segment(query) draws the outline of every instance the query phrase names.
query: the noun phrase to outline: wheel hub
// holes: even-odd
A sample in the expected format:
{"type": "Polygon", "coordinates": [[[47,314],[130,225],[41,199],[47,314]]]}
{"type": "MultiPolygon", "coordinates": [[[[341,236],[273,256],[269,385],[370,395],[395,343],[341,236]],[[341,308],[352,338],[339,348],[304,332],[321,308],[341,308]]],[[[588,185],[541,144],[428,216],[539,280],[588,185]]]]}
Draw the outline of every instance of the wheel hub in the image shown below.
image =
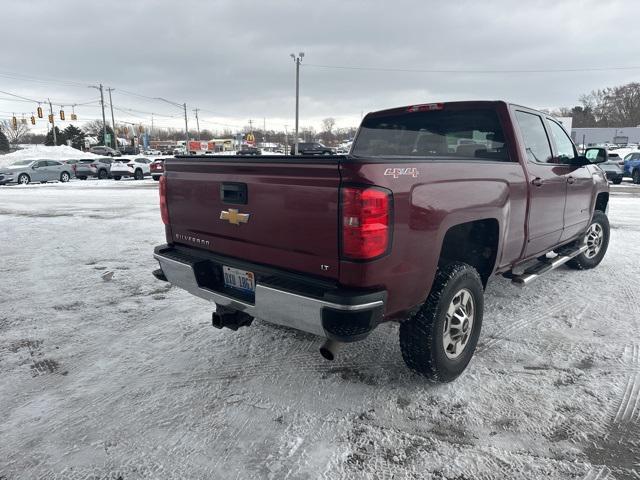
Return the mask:
{"type": "Polygon", "coordinates": [[[460,289],[453,297],[446,314],[443,330],[443,347],[448,358],[453,359],[457,358],[462,354],[468,343],[472,332],[475,312],[475,305],[473,296],[469,290],[465,289],[460,289]]]}
{"type": "Polygon", "coordinates": [[[585,256],[590,259],[598,255],[601,249],[604,238],[604,230],[599,223],[593,223],[589,228],[585,237],[585,241],[587,248],[585,252],[585,256]]]}

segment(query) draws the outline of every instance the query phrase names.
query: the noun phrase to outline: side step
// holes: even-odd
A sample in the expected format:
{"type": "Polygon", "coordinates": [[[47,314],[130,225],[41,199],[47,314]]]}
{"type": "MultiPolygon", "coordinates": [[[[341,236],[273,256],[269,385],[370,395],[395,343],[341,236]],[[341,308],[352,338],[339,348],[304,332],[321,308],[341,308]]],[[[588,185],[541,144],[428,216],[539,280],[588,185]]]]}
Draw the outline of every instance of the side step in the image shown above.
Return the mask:
{"type": "Polygon", "coordinates": [[[544,260],[529,268],[524,273],[512,276],[512,283],[522,287],[527,285],[542,275],[559,267],[586,250],[588,246],[584,245],[579,248],[580,249],[564,252],[553,258],[544,260]]]}

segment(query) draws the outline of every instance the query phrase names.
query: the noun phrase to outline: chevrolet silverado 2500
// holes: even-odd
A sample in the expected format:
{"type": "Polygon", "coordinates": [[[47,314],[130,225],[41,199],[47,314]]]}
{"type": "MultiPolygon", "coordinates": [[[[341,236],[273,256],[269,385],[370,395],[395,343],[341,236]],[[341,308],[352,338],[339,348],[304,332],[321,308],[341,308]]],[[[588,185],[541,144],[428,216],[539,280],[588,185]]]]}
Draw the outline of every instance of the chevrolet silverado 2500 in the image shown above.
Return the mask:
{"type": "Polygon", "coordinates": [[[475,351],[483,318],[483,291],[492,274],[502,274],[521,286],[563,264],[583,270],[599,265],[610,241],[607,209],[609,194],[605,174],[595,165],[608,159],[605,149],[588,149],[582,157],[560,124],[547,114],[499,100],[422,104],[369,113],[362,121],[349,156],[264,156],[256,158],[184,157],[167,160],[160,184],[160,205],[168,242],[154,249],[160,267],[153,275],[217,304],[212,317],[213,326],[237,329],[257,318],[326,337],[321,353],[330,360],[339,345],[364,339],[381,322],[398,321],[401,352],[408,367],[434,381],[451,381],[465,369],[475,351]]]}

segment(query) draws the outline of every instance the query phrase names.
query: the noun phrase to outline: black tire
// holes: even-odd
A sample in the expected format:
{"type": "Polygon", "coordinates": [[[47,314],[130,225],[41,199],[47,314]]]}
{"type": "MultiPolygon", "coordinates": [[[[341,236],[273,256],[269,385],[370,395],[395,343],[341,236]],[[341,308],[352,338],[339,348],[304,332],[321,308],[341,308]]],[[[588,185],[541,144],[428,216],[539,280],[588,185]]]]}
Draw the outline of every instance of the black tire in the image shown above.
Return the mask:
{"type": "Polygon", "coordinates": [[[142,180],[144,176],[142,170],[140,169],[136,169],[134,175],[134,179],[137,180],[142,180]]]}
{"type": "Polygon", "coordinates": [[[117,181],[121,179],[121,176],[113,176],[113,179],[117,181]]]}
{"type": "Polygon", "coordinates": [[[87,177],[85,176],[84,176],[77,177],[81,180],[87,180],[87,177]]]}
{"type": "Polygon", "coordinates": [[[108,173],[106,170],[102,169],[98,171],[98,179],[103,180],[108,178],[108,173]]]}
{"type": "Polygon", "coordinates": [[[60,182],[64,183],[69,182],[70,178],[70,174],[67,172],[62,172],[60,176],[60,182]]]}
{"type": "Polygon", "coordinates": [[[599,225],[602,230],[602,236],[599,242],[599,247],[595,255],[593,255],[594,250],[591,247],[586,251],[575,257],[566,264],[571,268],[581,270],[591,269],[596,267],[601,262],[605,255],[608,248],[610,233],[610,228],[608,219],[605,213],[597,210],[594,213],[592,220],[585,234],[584,238],[575,243],[578,247],[586,242],[589,244],[589,236],[594,225],[599,225]]]}
{"type": "Polygon", "coordinates": [[[155,181],[159,181],[160,177],[158,176],[154,176],[153,179],[155,181]]]}
{"type": "Polygon", "coordinates": [[[618,185],[622,183],[622,177],[618,177],[614,179],[613,179],[612,183],[616,185],[618,185]]]}
{"type": "Polygon", "coordinates": [[[26,184],[30,183],[30,178],[28,174],[23,173],[18,176],[18,184],[26,184]]]}
{"type": "Polygon", "coordinates": [[[634,184],[640,184],[640,169],[635,169],[632,174],[632,179],[634,184]]]}
{"type": "Polygon", "coordinates": [[[484,292],[483,285],[478,272],[468,264],[456,262],[444,266],[438,270],[430,293],[426,301],[415,315],[400,324],[400,345],[403,358],[407,366],[433,382],[450,382],[457,378],[466,368],[474,353],[480,333],[482,324],[484,292]],[[465,336],[466,342],[456,358],[451,358],[445,349],[444,342],[444,327],[453,327],[446,313],[453,302],[464,290],[472,297],[473,314],[471,324],[465,336]]]}

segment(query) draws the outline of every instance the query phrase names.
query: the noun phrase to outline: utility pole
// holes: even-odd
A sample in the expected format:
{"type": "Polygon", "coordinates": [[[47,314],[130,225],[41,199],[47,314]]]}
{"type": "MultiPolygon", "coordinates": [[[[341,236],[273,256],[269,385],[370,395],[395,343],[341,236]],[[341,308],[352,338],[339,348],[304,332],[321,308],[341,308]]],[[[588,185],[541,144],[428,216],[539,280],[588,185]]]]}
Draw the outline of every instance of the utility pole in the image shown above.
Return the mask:
{"type": "Polygon", "coordinates": [[[153,138],[154,122],[154,115],[155,114],[151,113],[151,130],[150,134],[151,138],[153,138]]]}
{"type": "Polygon", "coordinates": [[[263,144],[267,143],[266,142],[266,117],[263,117],[263,144]]]}
{"type": "Polygon", "coordinates": [[[195,116],[197,125],[197,136],[199,142],[201,139],[200,135],[199,120],[198,113],[200,109],[196,108],[192,110],[195,112],[195,116]]]}
{"type": "Polygon", "coordinates": [[[301,61],[304,56],[304,52],[300,52],[297,57],[295,54],[290,54],[294,61],[296,66],[296,88],[295,111],[295,129],[294,150],[294,154],[298,156],[298,149],[299,127],[299,70],[301,61]]]}
{"type": "Polygon", "coordinates": [[[52,126],[53,140],[54,146],[57,146],[57,138],[55,128],[55,118],[53,113],[52,104],[49,98],[48,101],[50,106],[51,122],[52,126]]]}
{"type": "Polygon", "coordinates": [[[99,84],[99,86],[90,85],[89,88],[94,88],[100,91],[101,98],[100,102],[101,102],[102,115],[103,123],[103,143],[106,147],[106,137],[107,133],[106,128],[106,123],[104,105],[103,85],[99,84]]]}
{"type": "Polygon", "coordinates": [[[113,110],[112,97],[111,93],[114,89],[109,87],[107,89],[109,93],[109,100],[111,113],[112,121],[112,127],[114,134],[113,144],[113,148],[116,149],[116,133],[116,129],[113,110]]]}
{"type": "Polygon", "coordinates": [[[183,105],[184,110],[185,124],[185,152],[187,155],[189,151],[188,149],[189,147],[188,143],[189,143],[188,122],[187,112],[187,108],[186,101],[183,105]]]}

